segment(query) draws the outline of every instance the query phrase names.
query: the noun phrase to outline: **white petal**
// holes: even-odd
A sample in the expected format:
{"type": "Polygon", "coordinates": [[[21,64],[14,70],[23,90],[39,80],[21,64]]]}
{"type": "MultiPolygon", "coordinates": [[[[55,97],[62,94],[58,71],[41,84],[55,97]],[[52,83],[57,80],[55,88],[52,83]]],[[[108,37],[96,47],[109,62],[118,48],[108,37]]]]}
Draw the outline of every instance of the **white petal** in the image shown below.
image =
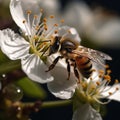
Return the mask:
{"type": "Polygon", "coordinates": [[[38,1],[36,0],[11,0],[10,5],[10,11],[13,19],[16,23],[23,31],[29,33],[27,34],[31,34],[31,30],[30,32],[31,26],[29,25],[31,24],[34,17],[32,16],[37,15],[38,15],[38,19],[40,19],[41,15],[40,17],[40,9],[38,3],[38,1]],[[32,11],[32,15],[30,15],[31,20],[30,18],[30,24],[29,23],[27,24],[26,22],[26,29],[25,26],[23,23],[23,20],[26,20],[27,22],[27,15],[26,11],[28,10],[32,11]],[[27,32],[26,30],[27,27],[27,32]]]}
{"type": "Polygon", "coordinates": [[[76,110],[73,114],[73,116],[72,120],[102,120],[101,115],[94,109],[88,104],[85,104],[83,105],[77,109],[76,110]]]}
{"type": "Polygon", "coordinates": [[[30,55],[24,59],[23,58],[21,62],[22,64],[22,68],[25,73],[26,73],[29,78],[37,82],[41,83],[45,83],[49,82],[53,80],[53,78],[48,71],[48,73],[44,72],[48,69],[46,66],[43,62],[38,56],[32,54],[30,55]]]}
{"type": "Polygon", "coordinates": [[[59,29],[58,29],[58,36],[64,36],[65,35],[65,37],[63,37],[72,40],[78,44],[80,44],[81,40],[78,33],[75,28],[69,27],[69,26],[62,26],[62,27],[59,27],[59,29]],[[69,33],[69,31],[71,32],[69,33]],[[67,32],[68,34],[66,34],[67,32]],[[66,34],[66,35],[65,35],[66,34]]]}
{"type": "MultiPolygon", "coordinates": [[[[74,92],[77,85],[76,86],[76,82],[75,78],[76,79],[73,73],[71,72],[70,78],[71,79],[67,80],[68,75],[65,61],[63,60],[59,60],[59,62],[58,62],[53,70],[51,70],[51,74],[53,75],[54,79],[55,80],[49,83],[48,84],[48,88],[52,94],[59,98],[64,99],[68,99],[72,97],[74,92]]],[[[52,57],[54,58],[53,55],[52,57]]],[[[51,59],[50,57],[49,60],[51,59]]]]}
{"type": "Polygon", "coordinates": [[[107,86],[106,89],[107,91],[102,93],[103,96],[108,96],[110,91],[112,93],[114,93],[115,94],[111,95],[109,96],[111,97],[107,97],[112,100],[119,101],[120,103],[120,90],[119,90],[116,91],[116,89],[116,88],[120,89],[120,84],[117,84],[113,86],[107,86]],[[115,90],[116,92],[115,93],[114,92],[115,90]],[[108,88],[109,90],[107,90],[108,88]],[[110,88],[111,89],[109,89],[109,88],[110,88]]]}
{"type": "Polygon", "coordinates": [[[15,32],[10,29],[4,29],[6,30],[1,30],[0,33],[0,43],[1,49],[9,58],[13,60],[20,59],[21,59],[28,55],[29,51],[29,43],[23,38],[18,34],[14,33],[15,32]]]}

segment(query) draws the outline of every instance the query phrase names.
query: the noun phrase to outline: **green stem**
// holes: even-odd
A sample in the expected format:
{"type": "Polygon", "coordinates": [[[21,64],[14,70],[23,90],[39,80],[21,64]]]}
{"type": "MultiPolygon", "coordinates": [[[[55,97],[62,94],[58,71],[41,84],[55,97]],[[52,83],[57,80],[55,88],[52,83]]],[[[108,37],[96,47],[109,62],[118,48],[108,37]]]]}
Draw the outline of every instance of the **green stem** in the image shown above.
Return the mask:
{"type": "Polygon", "coordinates": [[[58,100],[60,101],[55,101],[43,102],[42,106],[40,107],[45,108],[50,108],[53,107],[51,108],[56,107],[67,106],[72,104],[72,100],[58,100]]]}
{"type": "Polygon", "coordinates": [[[0,65],[0,74],[4,74],[12,71],[20,68],[21,66],[20,61],[18,60],[16,61],[9,61],[4,63],[0,65]]]}
{"type": "MultiPolygon", "coordinates": [[[[72,100],[59,100],[57,101],[51,101],[43,102],[41,106],[39,107],[44,108],[53,108],[58,107],[71,105],[72,104],[72,100]]],[[[28,103],[23,103],[23,106],[29,105],[32,106],[35,104],[32,102],[28,103]]]]}

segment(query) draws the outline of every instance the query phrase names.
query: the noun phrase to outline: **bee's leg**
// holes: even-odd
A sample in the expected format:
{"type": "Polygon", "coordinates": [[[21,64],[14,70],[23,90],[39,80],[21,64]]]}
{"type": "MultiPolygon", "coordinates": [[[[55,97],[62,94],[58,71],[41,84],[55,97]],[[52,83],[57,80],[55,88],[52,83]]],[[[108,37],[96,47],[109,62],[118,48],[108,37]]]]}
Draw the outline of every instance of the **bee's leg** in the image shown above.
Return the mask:
{"type": "Polygon", "coordinates": [[[47,51],[50,47],[49,45],[44,51],[40,57],[41,59],[43,56],[47,51]]]}
{"type": "Polygon", "coordinates": [[[76,64],[75,62],[74,69],[74,73],[78,80],[78,83],[80,83],[80,78],[78,70],[76,68],[76,64]]]}
{"type": "Polygon", "coordinates": [[[71,69],[70,68],[70,64],[67,58],[66,60],[67,66],[68,76],[67,80],[71,79],[70,78],[70,73],[71,69]]]}
{"type": "Polygon", "coordinates": [[[44,71],[47,72],[53,69],[59,60],[60,59],[64,58],[62,57],[64,56],[58,56],[49,67],[48,70],[44,71]]]}

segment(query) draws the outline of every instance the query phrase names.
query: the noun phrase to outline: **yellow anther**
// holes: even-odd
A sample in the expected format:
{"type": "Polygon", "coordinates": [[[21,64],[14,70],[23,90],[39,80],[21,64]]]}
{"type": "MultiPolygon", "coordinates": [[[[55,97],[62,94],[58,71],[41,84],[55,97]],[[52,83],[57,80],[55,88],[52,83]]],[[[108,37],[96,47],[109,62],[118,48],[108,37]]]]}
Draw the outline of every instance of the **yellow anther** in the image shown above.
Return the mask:
{"type": "Polygon", "coordinates": [[[57,34],[58,32],[58,30],[55,30],[54,33],[57,34]]]}
{"type": "Polygon", "coordinates": [[[42,34],[43,37],[45,37],[45,34],[42,34]]]}
{"type": "Polygon", "coordinates": [[[64,19],[63,19],[59,22],[64,23],[64,19]]]}
{"type": "Polygon", "coordinates": [[[107,65],[106,63],[105,68],[108,69],[109,67],[108,63],[107,65]]]}
{"type": "Polygon", "coordinates": [[[47,26],[46,22],[45,24],[44,22],[44,26],[47,26]]]}
{"type": "Polygon", "coordinates": [[[93,80],[91,76],[90,78],[91,82],[93,80]]]}
{"type": "Polygon", "coordinates": [[[25,21],[27,20],[23,20],[23,23],[27,22],[25,21]]]}
{"type": "Polygon", "coordinates": [[[98,80],[96,83],[99,87],[100,83],[98,80]]]}
{"type": "Polygon", "coordinates": [[[45,18],[44,17],[43,22],[47,22],[47,18],[45,18]]]}
{"type": "Polygon", "coordinates": [[[43,13],[43,9],[41,7],[40,12],[43,13]]]}
{"type": "Polygon", "coordinates": [[[36,15],[34,15],[34,18],[37,19],[39,17],[36,15]]]}
{"type": "Polygon", "coordinates": [[[110,95],[114,94],[112,92],[108,92],[109,96],[110,95]]]}
{"type": "Polygon", "coordinates": [[[71,31],[69,30],[68,29],[68,33],[71,34],[71,31]]]}
{"type": "Polygon", "coordinates": [[[119,83],[118,79],[116,79],[115,82],[116,84],[119,83]]]}
{"type": "Polygon", "coordinates": [[[59,24],[54,24],[55,27],[59,26],[57,25],[59,24]]]}
{"type": "Polygon", "coordinates": [[[44,24],[44,28],[48,28],[47,24],[44,24]]]}
{"type": "Polygon", "coordinates": [[[36,36],[35,34],[33,38],[36,40],[38,38],[37,34],[36,36]]]}
{"type": "Polygon", "coordinates": [[[94,69],[92,69],[92,72],[96,72],[96,70],[94,69]]]}
{"type": "Polygon", "coordinates": [[[94,90],[95,88],[95,86],[92,86],[91,89],[94,90]]]}
{"type": "Polygon", "coordinates": [[[82,87],[85,88],[88,86],[84,83],[82,83],[82,87]]]}
{"type": "Polygon", "coordinates": [[[27,14],[31,14],[33,12],[31,10],[27,10],[27,14]]]}
{"type": "Polygon", "coordinates": [[[54,35],[53,37],[51,34],[50,39],[54,39],[54,35]]]}
{"type": "Polygon", "coordinates": [[[40,29],[40,26],[36,26],[35,29],[38,30],[40,29]]]}
{"type": "Polygon", "coordinates": [[[103,70],[99,70],[99,74],[103,75],[104,73],[104,71],[103,70]]]}
{"type": "Polygon", "coordinates": [[[120,90],[118,89],[120,88],[116,87],[116,91],[120,90]]]}
{"type": "Polygon", "coordinates": [[[47,32],[48,28],[47,25],[46,27],[45,25],[44,28],[47,32]]]}
{"type": "Polygon", "coordinates": [[[104,79],[105,79],[109,81],[111,81],[111,76],[107,75],[104,75],[104,79]]]}
{"type": "Polygon", "coordinates": [[[102,78],[104,76],[100,74],[99,77],[100,78],[102,78]]]}
{"type": "Polygon", "coordinates": [[[51,15],[50,18],[52,19],[56,16],[53,15],[51,15]]]}
{"type": "Polygon", "coordinates": [[[107,74],[110,74],[112,71],[111,70],[107,70],[107,74]]]}

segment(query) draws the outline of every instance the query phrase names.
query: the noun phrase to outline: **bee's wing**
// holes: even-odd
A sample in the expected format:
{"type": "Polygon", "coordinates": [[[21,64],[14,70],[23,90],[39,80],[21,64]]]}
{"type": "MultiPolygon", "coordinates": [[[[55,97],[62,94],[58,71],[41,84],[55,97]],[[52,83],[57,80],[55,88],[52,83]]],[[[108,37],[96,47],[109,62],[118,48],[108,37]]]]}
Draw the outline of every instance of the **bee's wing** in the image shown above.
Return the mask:
{"type": "Polygon", "coordinates": [[[79,46],[78,49],[72,51],[73,53],[81,56],[87,57],[93,61],[99,64],[104,65],[104,60],[112,60],[112,58],[108,55],[102,52],[88,48],[81,46],[79,46]]]}

